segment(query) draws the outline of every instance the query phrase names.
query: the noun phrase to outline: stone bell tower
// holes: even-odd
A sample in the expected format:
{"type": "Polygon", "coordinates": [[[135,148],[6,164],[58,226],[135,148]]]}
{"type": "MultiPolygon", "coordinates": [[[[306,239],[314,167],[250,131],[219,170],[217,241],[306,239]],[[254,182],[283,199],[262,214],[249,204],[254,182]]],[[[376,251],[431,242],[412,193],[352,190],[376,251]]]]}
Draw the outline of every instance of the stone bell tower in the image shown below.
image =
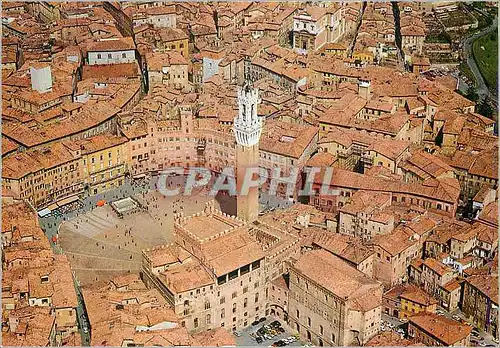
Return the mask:
{"type": "Polygon", "coordinates": [[[257,219],[259,211],[259,192],[258,187],[253,187],[249,189],[248,195],[241,195],[241,189],[247,168],[258,168],[259,164],[259,142],[263,123],[261,119],[257,114],[257,104],[259,103],[258,90],[253,88],[252,84],[246,80],[243,87],[238,89],[238,114],[234,120],[234,131],[237,143],[236,152],[236,179],[238,196],[237,197],[237,216],[247,221],[251,222],[257,219]]]}

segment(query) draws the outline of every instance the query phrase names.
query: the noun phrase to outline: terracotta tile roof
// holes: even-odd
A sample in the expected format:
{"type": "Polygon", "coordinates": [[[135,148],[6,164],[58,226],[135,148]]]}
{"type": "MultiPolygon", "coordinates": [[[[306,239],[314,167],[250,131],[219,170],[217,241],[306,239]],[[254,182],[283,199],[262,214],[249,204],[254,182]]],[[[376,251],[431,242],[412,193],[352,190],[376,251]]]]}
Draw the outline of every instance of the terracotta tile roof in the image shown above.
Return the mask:
{"type": "Polygon", "coordinates": [[[361,213],[368,215],[375,215],[382,210],[384,206],[390,205],[391,199],[391,195],[388,193],[376,192],[360,190],[354,193],[351,198],[349,202],[339,209],[342,213],[346,213],[354,215],[361,213]]]}
{"type": "Polygon", "coordinates": [[[469,174],[490,178],[498,180],[498,170],[496,170],[498,166],[498,147],[496,146],[491,149],[486,151],[482,151],[476,158],[472,165],[469,169],[469,174]]]}
{"type": "Polygon", "coordinates": [[[151,267],[159,267],[180,262],[181,263],[190,257],[190,254],[182,248],[174,244],[174,245],[167,247],[159,247],[147,250],[143,252],[147,258],[151,261],[151,267]]]}
{"type": "MultiPolygon", "coordinates": [[[[470,121],[467,121],[467,124],[462,130],[457,141],[457,145],[459,146],[478,151],[490,150],[496,146],[499,138],[495,136],[480,129],[475,129],[478,127],[473,123],[471,129],[470,121]]],[[[488,126],[484,126],[485,129],[488,126]]]]}
{"type": "Polygon", "coordinates": [[[428,153],[424,151],[420,151],[413,153],[411,157],[406,160],[402,167],[407,170],[415,173],[424,179],[431,178],[437,178],[446,173],[453,172],[453,168],[445,162],[438,157],[434,155],[428,153]]]}
{"type": "MultiPolygon", "coordinates": [[[[334,187],[346,187],[360,189],[370,191],[391,192],[395,192],[405,193],[413,195],[431,198],[450,203],[457,203],[460,191],[457,179],[439,179],[432,182],[428,181],[421,184],[414,183],[410,184],[398,181],[389,180],[376,177],[372,177],[365,175],[341,169],[334,168],[332,178],[330,185],[334,187]]],[[[316,175],[315,179],[315,183],[322,183],[323,180],[322,175],[316,175]]]]}
{"type": "Polygon", "coordinates": [[[321,248],[354,265],[358,265],[374,254],[373,248],[363,245],[359,238],[348,236],[338,233],[326,233],[318,230],[313,239],[312,244],[321,247],[321,248]]]}
{"type": "Polygon", "coordinates": [[[417,303],[424,306],[428,306],[433,305],[439,303],[436,299],[430,295],[425,291],[414,285],[411,284],[406,286],[405,290],[400,294],[400,298],[405,299],[412,302],[417,303]]]}
{"type": "Polygon", "coordinates": [[[86,52],[106,52],[115,51],[132,50],[136,50],[135,44],[132,37],[120,37],[122,38],[103,39],[98,41],[94,41],[87,45],[86,52]]]}
{"type": "Polygon", "coordinates": [[[166,6],[158,6],[146,7],[145,9],[141,9],[140,11],[144,11],[146,15],[151,16],[159,15],[174,14],[176,13],[175,5],[168,5],[166,6]]]}
{"type": "Polygon", "coordinates": [[[43,169],[48,169],[64,163],[70,162],[76,158],[66,147],[61,144],[55,144],[49,148],[46,148],[38,150],[32,150],[10,155],[3,159],[2,174],[3,178],[19,179],[27,175],[38,172],[43,169]]]}
{"type": "Polygon", "coordinates": [[[436,314],[427,312],[421,312],[409,318],[409,324],[418,327],[420,330],[449,346],[453,345],[469,336],[472,330],[472,326],[466,325],[436,314]]]}
{"type": "Polygon", "coordinates": [[[492,227],[483,225],[483,224],[478,223],[481,227],[477,229],[477,237],[478,241],[492,245],[494,245],[498,240],[498,230],[492,227]]]}
{"type": "Polygon", "coordinates": [[[97,78],[103,79],[104,78],[131,77],[139,76],[140,72],[137,63],[125,63],[121,64],[94,65],[84,65],[83,68],[82,79],[97,78]]]}
{"type": "Polygon", "coordinates": [[[179,53],[175,51],[167,51],[169,52],[161,53],[156,52],[154,53],[148,53],[146,57],[148,66],[148,70],[161,71],[163,67],[168,67],[172,65],[188,65],[188,60],[179,53]]]}
{"type": "MultiPolygon", "coordinates": [[[[315,250],[304,253],[294,265],[293,268],[329,291],[343,299],[347,299],[354,300],[382,289],[381,285],[364,274],[332,254],[325,250],[315,250]],[[337,276],[331,277],[333,271],[337,276]]],[[[376,298],[372,303],[365,303],[363,304],[372,308],[381,305],[381,291],[379,292],[380,297],[376,298]]]]}
{"type": "Polygon", "coordinates": [[[25,125],[21,124],[14,124],[2,127],[2,134],[19,143],[29,148],[55,140],[64,138],[96,126],[113,117],[120,111],[120,109],[105,102],[101,102],[90,105],[90,104],[85,105],[81,112],[79,112],[70,117],[59,122],[37,128],[29,128],[25,125]]]}
{"type": "Polygon", "coordinates": [[[51,343],[51,335],[55,322],[55,316],[50,314],[51,308],[45,307],[26,307],[13,310],[8,314],[14,321],[17,317],[19,324],[17,332],[2,332],[2,343],[6,346],[35,346],[40,345],[49,346],[51,343]]]}
{"type": "Polygon", "coordinates": [[[402,284],[399,284],[390,289],[383,294],[383,298],[389,299],[394,301],[398,301],[399,299],[400,294],[404,292],[406,287],[402,284]]]}
{"type": "Polygon", "coordinates": [[[306,166],[313,167],[330,167],[334,166],[337,161],[337,157],[329,153],[325,152],[319,152],[315,154],[306,162],[306,166]]]}
{"type": "Polygon", "coordinates": [[[376,235],[370,242],[371,245],[377,246],[383,249],[391,255],[394,256],[398,255],[409,248],[417,244],[418,240],[414,239],[412,234],[409,230],[404,228],[398,227],[389,234],[381,235],[376,235]]]}
{"type": "Polygon", "coordinates": [[[440,276],[453,272],[453,269],[439,261],[433,258],[426,258],[423,263],[424,266],[436,273],[440,276]]]}
{"type": "Polygon", "coordinates": [[[2,156],[4,156],[9,153],[17,150],[19,147],[16,143],[9,139],[4,137],[2,137],[2,156]]]}
{"type": "Polygon", "coordinates": [[[498,306],[498,274],[492,274],[488,275],[473,275],[465,279],[465,282],[476,288],[478,290],[498,306]]]}
{"type": "Polygon", "coordinates": [[[262,246],[251,237],[246,230],[240,230],[209,242],[202,245],[202,250],[207,259],[207,264],[211,266],[215,275],[220,276],[228,273],[238,268],[249,264],[255,261],[263,259],[265,256],[262,246]]]}
{"type": "Polygon", "coordinates": [[[188,39],[188,35],[186,34],[184,30],[173,28],[160,28],[157,30],[157,34],[162,42],[168,42],[180,40],[186,40],[188,39]]]}
{"type": "Polygon", "coordinates": [[[392,160],[397,160],[402,154],[408,150],[411,143],[409,141],[389,139],[381,139],[373,143],[365,150],[372,151],[376,153],[380,154],[392,160]]]}
{"type": "Polygon", "coordinates": [[[101,134],[88,138],[80,140],[74,141],[70,141],[64,142],[66,146],[74,149],[77,148],[81,150],[83,154],[89,154],[110,148],[120,145],[126,144],[127,140],[125,137],[116,136],[109,134],[101,134]]]}
{"type": "Polygon", "coordinates": [[[461,282],[458,280],[456,279],[454,279],[450,281],[443,286],[441,287],[445,290],[449,292],[451,292],[460,288],[461,286],[461,282]]]}
{"type": "Polygon", "coordinates": [[[479,221],[492,226],[498,227],[498,201],[494,201],[489,204],[485,207],[483,208],[478,217],[479,221]]]}
{"type": "Polygon", "coordinates": [[[212,275],[198,262],[193,260],[187,262],[184,264],[169,268],[167,271],[159,274],[159,279],[172,291],[177,294],[206,286],[213,285],[215,281],[212,275]]]}
{"type": "Polygon", "coordinates": [[[277,120],[267,120],[264,126],[260,142],[260,150],[298,159],[301,157],[306,149],[317,136],[318,130],[316,127],[288,123],[277,120]]]}
{"type": "Polygon", "coordinates": [[[235,336],[223,328],[217,328],[213,330],[208,330],[193,334],[193,338],[194,342],[192,342],[192,346],[201,346],[222,347],[235,346],[235,336]]]}

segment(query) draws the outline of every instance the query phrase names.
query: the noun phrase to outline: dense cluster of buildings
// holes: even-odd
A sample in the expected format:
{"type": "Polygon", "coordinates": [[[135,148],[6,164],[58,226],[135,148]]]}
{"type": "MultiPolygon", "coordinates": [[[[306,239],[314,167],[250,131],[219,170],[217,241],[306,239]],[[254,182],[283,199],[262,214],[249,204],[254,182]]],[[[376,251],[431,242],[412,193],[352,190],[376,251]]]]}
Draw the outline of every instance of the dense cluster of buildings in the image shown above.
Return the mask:
{"type": "Polygon", "coordinates": [[[498,339],[498,286],[497,282],[498,220],[498,139],[494,132],[494,121],[475,113],[475,104],[441,81],[419,73],[429,67],[421,49],[427,30],[421,14],[443,4],[399,3],[270,3],[266,2],[206,3],[141,1],[125,3],[55,3],[49,2],[7,3],[3,9],[2,103],[2,264],[3,342],[7,345],[80,345],[76,309],[83,300],[90,325],[92,345],[234,345],[232,330],[239,330],[264,317],[280,317],[304,341],[317,345],[468,345],[472,327],[436,314],[437,305],[451,312],[459,308],[474,325],[498,339]],[[172,243],[142,251],[142,271],[88,287],[78,300],[69,261],[53,251],[37,220],[36,211],[47,211],[172,167],[206,167],[216,174],[228,167],[239,169],[254,164],[271,171],[279,168],[284,178],[299,169],[295,192],[289,193],[284,183],[278,184],[278,196],[296,203],[289,208],[259,215],[258,190],[237,199],[237,216],[227,215],[208,203],[203,211],[191,216],[176,214],[172,243]],[[407,338],[380,330],[382,313],[409,321],[407,338]],[[322,168],[312,183],[313,194],[298,197],[308,168],[322,168]]]}

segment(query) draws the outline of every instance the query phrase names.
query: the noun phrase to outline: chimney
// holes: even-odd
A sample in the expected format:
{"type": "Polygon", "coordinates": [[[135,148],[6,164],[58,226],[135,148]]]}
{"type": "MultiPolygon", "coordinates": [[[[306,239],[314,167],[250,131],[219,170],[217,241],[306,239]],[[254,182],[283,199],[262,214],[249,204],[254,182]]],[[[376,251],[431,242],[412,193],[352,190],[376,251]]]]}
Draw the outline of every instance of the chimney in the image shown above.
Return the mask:
{"type": "Polygon", "coordinates": [[[37,91],[40,93],[44,93],[52,91],[52,80],[51,67],[48,65],[41,67],[37,68],[32,66],[30,68],[31,82],[32,90],[37,91]]]}

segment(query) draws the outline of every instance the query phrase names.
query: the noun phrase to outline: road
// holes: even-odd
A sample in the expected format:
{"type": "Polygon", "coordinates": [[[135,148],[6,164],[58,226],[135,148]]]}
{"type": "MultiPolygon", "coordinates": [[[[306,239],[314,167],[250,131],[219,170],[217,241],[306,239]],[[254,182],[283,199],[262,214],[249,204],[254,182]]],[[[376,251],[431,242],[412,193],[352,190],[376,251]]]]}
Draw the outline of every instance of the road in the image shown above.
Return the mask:
{"type": "Polygon", "coordinates": [[[477,92],[480,98],[481,99],[485,97],[489,98],[497,107],[497,98],[488,88],[482,76],[473,56],[472,47],[475,40],[496,30],[497,30],[497,25],[498,19],[496,16],[492,24],[481,31],[469,37],[464,41],[463,48],[463,53],[464,57],[476,80],[476,84],[477,92]]]}

